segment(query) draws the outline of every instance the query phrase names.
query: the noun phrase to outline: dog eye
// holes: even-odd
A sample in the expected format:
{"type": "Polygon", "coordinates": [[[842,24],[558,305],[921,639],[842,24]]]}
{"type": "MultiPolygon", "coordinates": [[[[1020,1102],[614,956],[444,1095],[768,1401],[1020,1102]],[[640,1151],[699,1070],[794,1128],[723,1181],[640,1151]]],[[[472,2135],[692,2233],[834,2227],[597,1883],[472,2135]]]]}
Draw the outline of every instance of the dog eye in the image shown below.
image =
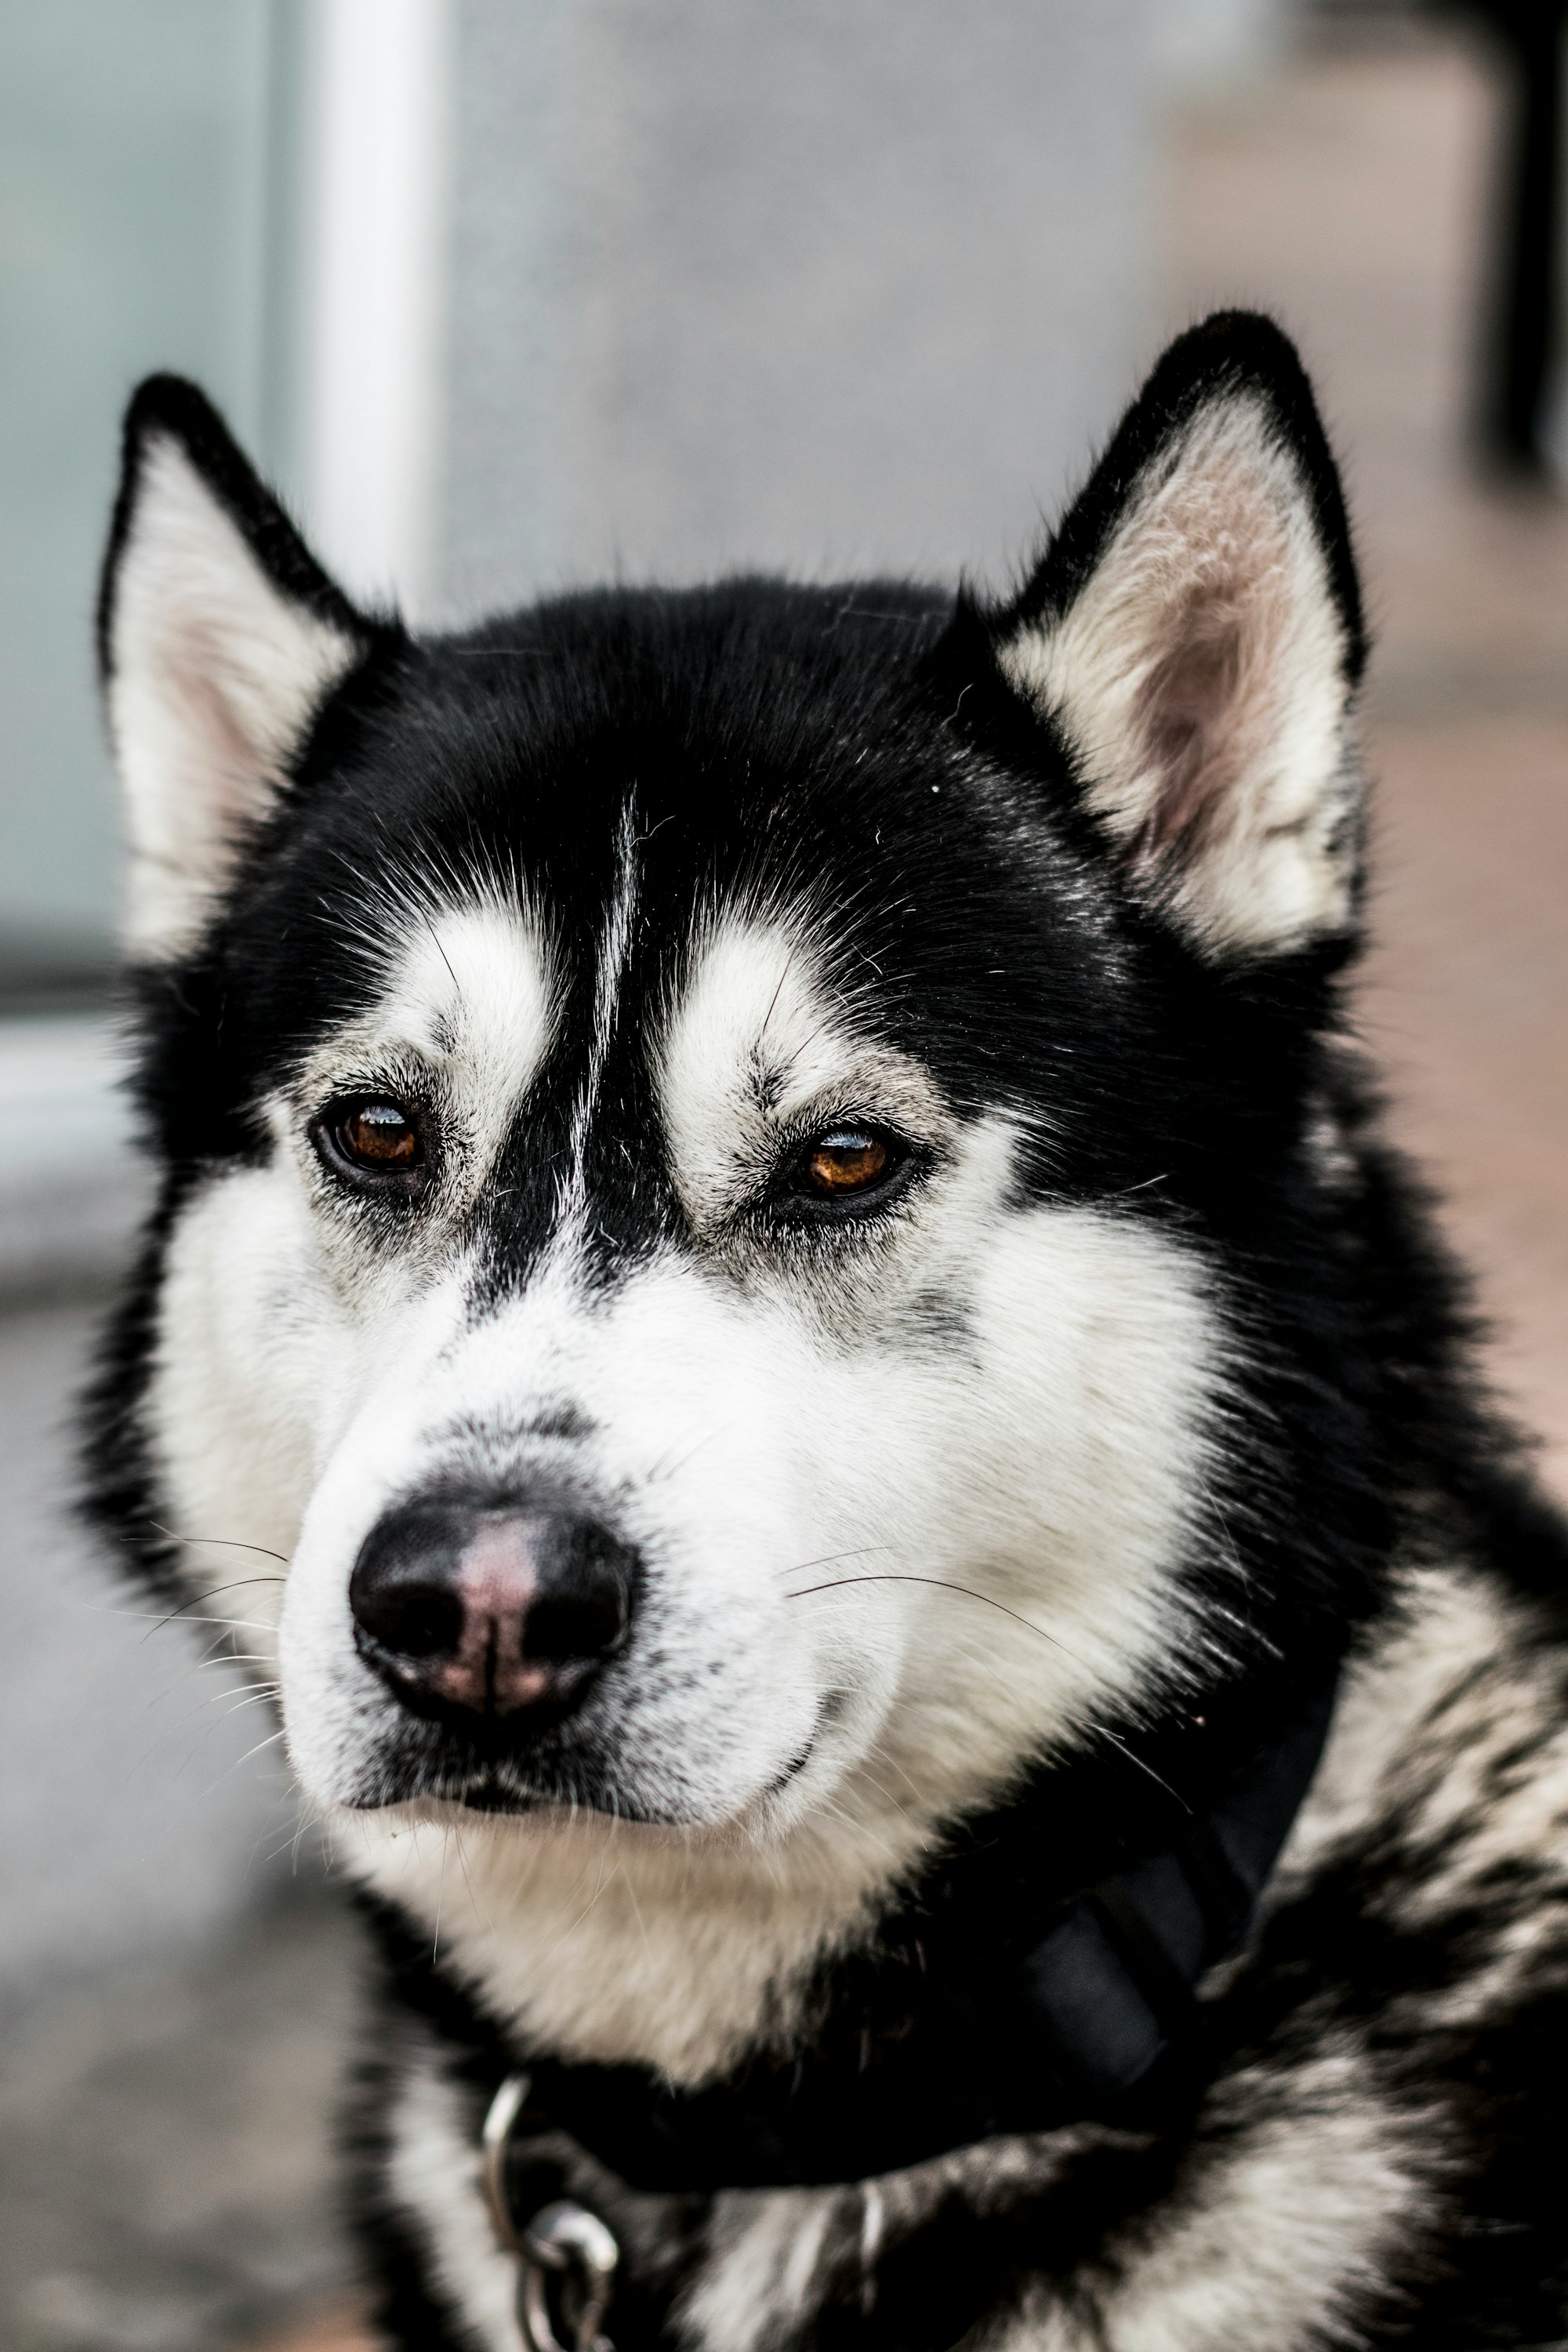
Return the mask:
{"type": "Polygon", "coordinates": [[[418,1128],[407,1108],[388,1097],[364,1097],[343,1103],[327,1115],[318,1134],[329,1149],[329,1156],[350,1170],[376,1175],[406,1173],[419,1169],[424,1156],[418,1128]]]}
{"type": "Polygon", "coordinates": [[[848,1128],[831,1130],[811,1141],[796,1164],[795,1190],[812,1198],[836,1201],[874,1191],[893,1172],[900,1156],[890,1139],[865,1129],[848,1128]]]}

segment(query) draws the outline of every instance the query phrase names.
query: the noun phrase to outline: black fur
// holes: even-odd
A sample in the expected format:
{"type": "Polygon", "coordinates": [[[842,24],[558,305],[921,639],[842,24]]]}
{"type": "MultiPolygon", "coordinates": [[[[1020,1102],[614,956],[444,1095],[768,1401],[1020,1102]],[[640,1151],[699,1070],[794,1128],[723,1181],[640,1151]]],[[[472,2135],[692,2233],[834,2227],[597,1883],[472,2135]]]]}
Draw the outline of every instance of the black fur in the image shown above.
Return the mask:
{"type": "MultiPolygon", "coordinates": [[[[1223,1276],[1240,1370],[1208,1503],[1184,1573],[1237,1610],[1238,1558],[1247,1597],[1199,1693],[1027,1781],[1003,1812],[962,1824],[860,1949],[822,1973],[806,2043],[761,2052],[715,2098],[790,2100],[805,2069],[821,2097],[845,2093],[847,2177],[886,2168],[853,2137],[848,2095],[934,2012],[948,2022],[952,2081],[925,2074],[897,2095],[951,2115],[952,2146],[975,2136],[963,2075],[978,2042],[1009,2036],[997,1977],[1064,1895],[1163,1843],[1384,1618],[1393,1560],[1463,1553],[1537,1610],[1541,1642],[1562,1646],[1568,1547],[1474,1381],[1469,1311],[1414,1181],[1377,1138],[1374,1099],[1345,1037],[1352,932],[1292,953],[1222,959],[1200,951],[1137,887],[1094,815],[1065,744],[1007,682],[995,651],[1020,621],[1064,610],[1092,570],[1133,485],[1201,401],[1226,389],[1255,393],[1298,462],[1343,628],[1347,677],[1360,678],[1365,635],[1339,479],[1298,360],[1268,321],[1226,316],[1184,336],[1162,363],[1039,565],[1015,598],[994,605],[881,582],[824,589],[747,578],[682,593],[625,590],[564,597],[456,636],[424,640],[349,612],[192,387],[154,378],[133,404],[101,608],[108,614],[149,436],[181,440],[281,591],[352,635],[363,656],[320,716],[275,819],[249,843],[219,919],[179,963],[132,976],[144,1041],[137,1093],[165,1186],[140,1272],[108,1339],[87,1423],[94,1514],[174,1591],[142,1406],[163,1249],[181,1202],[205,1169],[263,1155],[250,1106],[373,987],[373,961],[344,948],[363,872],[529,877],[561,917],[570,989],[561,1035],[479,1215],[495,1297],[526,1285],[544,1233],[584,1041],[618,808],[633,793],[642,847],[643,909],[626,987],[646,1003],[678,981],[689,908],[777,887],[807,897],[883,1034],[920,1055],[961,1120],[999,1102],[1041,1113],[1019,1180],[1035,1199],[1090,1202],[1195,1238],[1223,1276]],[[1346,1169],[1329,1185],[1313,1156],[1312,1126],[1328,1111],[1346,1169]]],[[[994,2313],[1054,2292],[1092,2316],[1137,2216],[1185,2191],[1229,2126],[1205,2120],[1207,2092],[1247,2062],[1286,2074],[1333,2019],[1354,2027],[1393,2105],[1436,2097],[1448,2135],[1431,2153],[1436,2228],[1404,2249],[1356,2315],[1369,2338],[1424,2347],[1544,2343],[1564,2334],[1565,2226],[1556,2142],[1564,1958],[1543,1962],[1526,2005],[1476,2029],[1400,2039],[1399,2000],[1464,1969],[1466,1919],[1415,1937],[1390,1923],[1391,1892],[1433,1863],[1388,1827],[1268,1927],[1202,2031],[1130,2107],[1058,2137],[1026,2195],[934,2186],[918,2222],[862,2270],[853,2204],[824,2239],[817,2346],[939,2352],[994,2313]]],[[[431,2348],[461,2341],[424,2253],[386,2200],[384,2106],[406,2033],[433,2038],[479,2116],[519,2053],[390,1913],[374,1912],[384,2002],[352,2137],[363,2221],[390,2341],[431,2348]]],[[[589,1160],[598,1281],[612,1286],[655,1245],[694,1246],[656,1138],[652,1082],[631,1024],[616,1040],[589,1160]]],[[[708,2242],[705,2197],[647,2197],[543,2139],[535,2189],[592,2193],[638,2256],[609,2326],[620,2352],[654,2341],[708,2242]]],[[[1062,2124],[1027,2078],[996,2132],[1062,2124]]],[[[1555,1904],[1544,1882],[1497,1887],[1499,1904],[1555,1904]]],[[[397,1248],[402,1211],[385,1213],[374,1245],[397,1248]]],[[[963,1342],[935,1313],[932,1345],[963,1342]]]]}

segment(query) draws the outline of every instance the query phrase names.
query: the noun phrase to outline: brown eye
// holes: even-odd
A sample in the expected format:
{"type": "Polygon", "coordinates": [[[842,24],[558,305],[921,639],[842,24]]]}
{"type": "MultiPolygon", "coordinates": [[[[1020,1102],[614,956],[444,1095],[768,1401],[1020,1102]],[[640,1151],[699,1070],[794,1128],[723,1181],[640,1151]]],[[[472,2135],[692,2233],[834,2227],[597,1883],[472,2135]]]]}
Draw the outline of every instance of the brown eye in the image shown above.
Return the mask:
{"type": "Polygon", "coordinates": [[[354,1167],[375,1173],[408,1171],[418,1164],[421,1156],[418,1132],[405,1108],[388,1099],[372,1098],[345,1106],[331,1126],[332,1138],[342,1159],[354,1167]]]}
{"type": "Polygon", "coordinates": [[[868,1190],[879,1183],[891,1170],[894,1155],[887,1140],[863,1130],[848,1129],[826,1134],[809,1146],[800,1164],[801,1189],[822,1198],[839,1198],[868,1190]]]}

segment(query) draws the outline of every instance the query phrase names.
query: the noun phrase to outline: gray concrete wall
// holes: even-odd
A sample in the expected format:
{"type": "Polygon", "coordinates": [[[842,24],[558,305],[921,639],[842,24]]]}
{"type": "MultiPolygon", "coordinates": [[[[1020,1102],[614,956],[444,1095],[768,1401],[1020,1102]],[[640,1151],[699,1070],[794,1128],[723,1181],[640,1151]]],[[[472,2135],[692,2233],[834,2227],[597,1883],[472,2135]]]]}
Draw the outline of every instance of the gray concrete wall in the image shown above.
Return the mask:
{"type": "Polygon", "coordinates": [[[966,10],[942,0],[460,0],[446,592],[462,611],[609,571],[680,578],[747,562],[816,573],[895,568],[997,571],[1059,499],[1114,415],[1147,335],[1155,113],[1164,83],[1152,0],[994,0],[966,10]]]}

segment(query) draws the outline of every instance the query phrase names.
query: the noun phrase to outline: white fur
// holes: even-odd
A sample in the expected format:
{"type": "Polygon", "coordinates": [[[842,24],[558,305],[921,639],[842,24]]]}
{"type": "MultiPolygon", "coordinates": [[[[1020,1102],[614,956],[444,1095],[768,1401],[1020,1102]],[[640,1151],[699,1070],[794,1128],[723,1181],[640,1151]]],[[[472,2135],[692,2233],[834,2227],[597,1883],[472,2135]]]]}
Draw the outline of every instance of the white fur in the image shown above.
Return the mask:
{"type": "Polygon", "coordinates": [[[190,1596],[184,1615],[231,1628],[237,1651],[273,1663],[286,1570],[316,1466],[315,1404],[331,1375],[331,1296],[321,1276],[310,1221],[296,1192],[273,1171],[246,1169],[210,1181],[187,1200],[171,1240],[161,1294],[145,1417],[153,1466],[190,1596]]]}
{"type": "Polygon", "coordinates": [[[434,2277],[486,2352],[525,2352],[516,2315],[517,2263],[499,2247],[483,2194],[479,2143],[461,2095],[429,2055],[413,2061],[397,2085],[387,2119],[392,2150],[386,2189],[421,2239],[434,2277]]]}
{"type": "Polygon", "coordinates": [[[678,2326],[681,2341],[698,2352],[746,2352],[774,2336],[788,2343],[793,2324],[809,2341],[809,2323],[818,2299],[813,2293],[815,2266],[825,2231],[844,2195],[841,2190],[801,2189],[765,2193],[734,2193],[716,2199],[712,2231],[716,2255],[701,2271],[684,2302],[678,2326]]]}
{"type": "Polygon", "coordinates": [[[1257,400],[1231,395],[1202,408],[1176,444],[1143,478],[1091,578],[1065,614],[1021,628],[1001,655],[1016,683],[1062,726],[1081,763],[1090,804],[1118,841],[1142,848],[1134,869],[1197,941],[1218,953],[1284,948],[1343,924],[1349,913],[1354,848],[1344,822],[1356,788],[1347,728],[1344,639],[1299,470],[1257,400]],[[1184,840],[1148,846],[1174,783],[1159,721],[1180,717],[1185,701],[1204,709],[1201,800],[1184,840]],[[1191,693],[1204,646],[1187,643],[1199,614],[1209,644],[1222,640],[1235,670],[1224,693],[1191,693]]]}
{"type": "Polygon", "coordinates": [[[1394,2013],[1411,2030],[1470,2027],[1510,2000],[1556,1933],[1555,1909],[1568,1899],[1568,1748],[1554,1651],[1540,1642],[1534,1608],[1475,1570],[1454,1565],[1410,1572],[1390,1634],[1346,1679],[1325,1759],[1283,1855],[1268,1899],[1286,1903],[1371,1816],[1394,1818],[1419,1864],[1390,1871],[1380,1901],[1402,1932],[1441,1941],[1456,1914],[1466,1922],[1467,1967],[1445,1990],[1411,1995],[1394,2013]],[[1508,1864],[1523,1864],[1530,1874],[1510,1895],[1508,1864]]]}
{"type": "Polygon", "coordinates": [[[126,801],[130,853],[126,930],[132,949],[143,955],[176,955],[198,936],[229,874],[237,845],[268,809],[314,713],[362,650],[348,634],[313,615],[274,586],[177,440],[166,434],[152,437],[142,453],[134,508],[116,576],[110,640],[109,719],[126,801]]]}
{"type": "Polygon", "coordinates": [[[605,1066],[616,1024],[620,992],[632,938],[637,892],[637,848],[633,802],[628,798],[617,827],[616,882],[595,970],[592,1032],[587,1064],[573,1114],[565,1170],[558,1188],[561,1222],[578,1244],[586,1210],[585,1152],[601,1091],[605,1066]]]}
{"type": "Polygon", "coordinates": [[[1218,2088],[1203,2122],[1217,2135],[1214,2150],[1198,2149],[1167,2204],[1112,2248],[1092,2319],[1046,2303],[997,2339],[1012,2352],[1224,2352],[1243,2347],[1297,2352],[1325,2342],[1359,2342],[1357,2315],[1387,2276],[1387,2258],[1430,2221],[1442,2158],[1442,2131],[1432,2114],[1397,2106],[1377,2087],[1367,2053],[1348,2040],[1338,2039],[1297,2067],[1248,2069],[1218,2088]]]}

